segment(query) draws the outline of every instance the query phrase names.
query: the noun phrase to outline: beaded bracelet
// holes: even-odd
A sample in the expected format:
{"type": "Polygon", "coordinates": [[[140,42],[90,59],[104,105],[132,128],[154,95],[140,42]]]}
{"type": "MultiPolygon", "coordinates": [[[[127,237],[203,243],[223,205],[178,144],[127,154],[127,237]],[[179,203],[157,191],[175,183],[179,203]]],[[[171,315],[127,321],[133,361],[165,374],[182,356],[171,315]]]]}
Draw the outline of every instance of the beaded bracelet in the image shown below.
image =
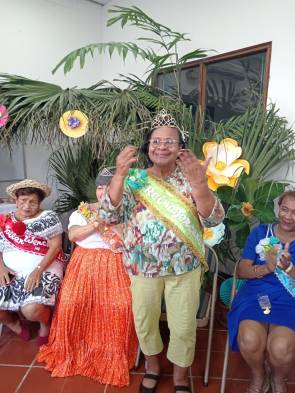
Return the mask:
{"type": "Polygon", "coordinates": [[[284,270],[287,274],[288,273],[292,270],[293,266],[294,266],[292,262],[290,262],[290,263],[286,269],[284,270]]]}
{"type": "Polygon", "coordinates": [[[254,273],[257,278],[262,278],[263,276],[263,275],[258,273],[257,268],[258,270],[259,265],[253,265],[253,269],[254,273]]]}

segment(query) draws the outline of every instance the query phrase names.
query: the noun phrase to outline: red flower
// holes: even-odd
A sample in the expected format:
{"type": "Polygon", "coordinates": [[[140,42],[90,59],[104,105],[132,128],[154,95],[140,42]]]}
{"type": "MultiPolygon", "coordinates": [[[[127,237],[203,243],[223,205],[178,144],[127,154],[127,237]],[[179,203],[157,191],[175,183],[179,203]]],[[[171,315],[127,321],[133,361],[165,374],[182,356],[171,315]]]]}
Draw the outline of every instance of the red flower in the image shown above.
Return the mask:
{"type": "Polygon", "coordinates": [[[26,230],[26,225],[21,221],[17,221],[13,223],[12,222],[11,227],[12,231],[18,235],[23,235],[26,230]]]}
{"type": "Polygon", "coordinates": [[[7,220],[7,219],[6,215],[0,214],[0,228],[3,229],[7,220]]]}

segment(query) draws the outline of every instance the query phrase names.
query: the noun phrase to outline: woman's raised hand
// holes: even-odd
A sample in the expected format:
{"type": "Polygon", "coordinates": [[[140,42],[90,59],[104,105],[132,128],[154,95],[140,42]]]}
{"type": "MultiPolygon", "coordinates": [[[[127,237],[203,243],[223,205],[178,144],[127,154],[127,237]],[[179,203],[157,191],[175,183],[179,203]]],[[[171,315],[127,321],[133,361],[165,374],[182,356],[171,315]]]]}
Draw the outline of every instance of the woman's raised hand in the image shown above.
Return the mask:
{"type": "Polygon", "coordinates": [[[183,173],[189,181],[192,186],[197,186],[203,183],[207,183],[207,178],[206,173],[211,157],[207,158],[203,165],[200,162],[191,150],[185,149],[180,150],[177,162],[183,173]]]}
{"type": "Polygon", "coordinates": [[[128,172],[133,163],[137,162],[137,150],[134,146],[128,145],[121,151],[117,157],[116,162],[116,171],[115,176],[126,177],[128,174],[128,172]]]}

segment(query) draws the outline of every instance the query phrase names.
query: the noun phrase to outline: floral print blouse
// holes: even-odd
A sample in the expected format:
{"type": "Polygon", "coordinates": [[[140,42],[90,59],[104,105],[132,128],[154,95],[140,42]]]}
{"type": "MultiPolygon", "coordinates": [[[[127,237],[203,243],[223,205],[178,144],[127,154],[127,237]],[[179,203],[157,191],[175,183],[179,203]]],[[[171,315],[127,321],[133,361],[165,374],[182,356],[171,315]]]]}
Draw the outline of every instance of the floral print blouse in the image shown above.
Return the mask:
{"type": "MultiPolygon", "coordinates": [[[[161,276],[182,274],[194,270],[199,266],[200,262],[187,245],[176,236],[174,232],[153,216],[151,212],[140,202],[136,199],[131,189],[126,185],[121,203],[116,208],[112,205],[108,193],[104,195],[99,213],[102,219],[107,222],[112,224],[122,222],[123,226],[124,251],[123,252],[125,265],[130,275],[139,275],[152,278],[161,276]]],[[[169,178],[168,176],[165,180],[192,201],[191,190],[190,185],[178,166],[169,178]]],[[[206,227],[214,226],[222,222],[224,215],[224,211],[220,202],[217,198],[214,207],[209,217],[205,219],[199,216],[202,224],[206,227]]]]}

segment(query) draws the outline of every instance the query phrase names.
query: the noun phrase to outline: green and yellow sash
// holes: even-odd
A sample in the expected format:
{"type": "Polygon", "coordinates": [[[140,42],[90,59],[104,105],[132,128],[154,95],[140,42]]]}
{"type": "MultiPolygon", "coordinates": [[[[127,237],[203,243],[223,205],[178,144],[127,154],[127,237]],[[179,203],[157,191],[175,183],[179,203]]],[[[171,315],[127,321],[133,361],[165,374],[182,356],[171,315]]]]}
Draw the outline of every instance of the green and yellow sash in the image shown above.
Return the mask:
{"type": "MultiPolygon", "coordinates": [[[[140,187],[132,187],[135,197],[146,207],[150,210],[152,214],[164,224],[167,228],[172,230],[183,242],[187,244],[194,254],[200,261],[207,271],[208,267],[205,257],[205,248],[203,240],[201,223],[200,223],[196,206],[191,201],[169,184],[161,179],[150,174],[147,175],[142,183],[140,187]]],[[[138,173],[134,173],[135,177],[138,177],[138,173]]],[[[130,185],[130,182],[126,182],[130,185]]]]}

